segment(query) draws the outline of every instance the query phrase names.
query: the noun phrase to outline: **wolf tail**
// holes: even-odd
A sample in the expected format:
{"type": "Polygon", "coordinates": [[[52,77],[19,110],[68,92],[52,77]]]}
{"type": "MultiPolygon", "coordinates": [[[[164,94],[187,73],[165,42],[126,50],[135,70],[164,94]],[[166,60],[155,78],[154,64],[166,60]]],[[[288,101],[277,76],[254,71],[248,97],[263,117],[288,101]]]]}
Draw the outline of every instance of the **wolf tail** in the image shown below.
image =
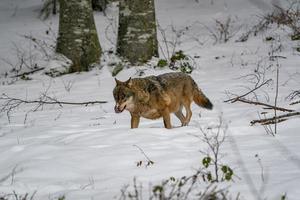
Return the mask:
{"type": "Polygon", "coordinates": [[[194,86],[193,98],[194,102],[198,105],[202,107],[210,110],[213,109],[213,105],[210,101],[203,93],[198,87],[194,81],[195,88],[194,86]]]}

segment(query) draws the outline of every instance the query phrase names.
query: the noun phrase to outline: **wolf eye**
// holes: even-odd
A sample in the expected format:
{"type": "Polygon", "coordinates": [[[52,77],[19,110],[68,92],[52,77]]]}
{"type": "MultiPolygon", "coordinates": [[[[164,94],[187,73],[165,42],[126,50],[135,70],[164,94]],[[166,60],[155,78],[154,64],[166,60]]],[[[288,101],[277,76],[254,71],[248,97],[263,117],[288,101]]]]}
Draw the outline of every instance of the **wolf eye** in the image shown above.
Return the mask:
{"type": "Polygon", "coordinates": [[[134,94],[133,93],[129,91],[129,92],[126,93],[125,96],[127,99],[133,96],[134,94]]]}
{"type": "Polygon", "coordinates": [[[125,95],[123,94],[121,94],[120,97],[121,100],[125,98],[125,95]]]}

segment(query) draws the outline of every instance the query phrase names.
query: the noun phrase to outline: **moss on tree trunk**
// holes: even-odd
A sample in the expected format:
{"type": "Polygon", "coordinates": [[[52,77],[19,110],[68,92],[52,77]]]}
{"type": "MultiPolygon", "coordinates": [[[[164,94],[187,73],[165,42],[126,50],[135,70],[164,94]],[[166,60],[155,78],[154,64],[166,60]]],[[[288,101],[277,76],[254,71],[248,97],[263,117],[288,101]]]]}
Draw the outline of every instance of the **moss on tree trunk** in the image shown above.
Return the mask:
{"type": "Polygon", "coordinates": [[[158,56],[158,50],[157,39],[156,26],[155,13],[154,0],[120,0],[119,9],[119,26],[118,31],[117,52],[119,55],[129,60],[133,64],[144,63],[148,61],[153,56],[158,56]]]}
{"type": "Polygon", "coordinates": [[[59,33],[57,41],[57,46],[56,51],[64,55],[71,60],[72,60],[73,64],[70,68],[70,72],[84,71],[88,71],[89,67],[92,63],[99,63],[101,54],[101,49],[94,21],[92,6],[91,0],[60,0],[59,33]]]}

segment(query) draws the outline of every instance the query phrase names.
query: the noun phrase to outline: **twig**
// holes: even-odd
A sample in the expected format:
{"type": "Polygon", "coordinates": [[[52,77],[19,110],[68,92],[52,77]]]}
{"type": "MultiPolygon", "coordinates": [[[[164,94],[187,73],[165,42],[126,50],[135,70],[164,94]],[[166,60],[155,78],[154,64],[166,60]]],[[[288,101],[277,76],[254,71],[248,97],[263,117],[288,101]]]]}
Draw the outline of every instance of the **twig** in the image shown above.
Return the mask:
{"type": "Polygon", "coordinates": [[[253,89],[246,93],[237,97],[232,98],[224,101],[225,103],[228,102],[234,103],[235,102],[239,100],[239,99],[244,97],[258,89],[267,84],[271,81],[273,80],[271,79],[269,79],[265,81],[264,82],[257,86],[253,89]]]}
{"type": "MultiPolygon", "coordinates": [[[[57,104],[61,107],[64,105],[83,105],[87,106],[93,104],[100,104],[107,103],[107,101],[94,101],[78,102],[74,102],[60,101],[52,97],[46,95],[46,93],[39,97],[41,98],[34,100],[29,100],[18,98],[10,97],[3,93],[1,97],[0,95],[0,100],[4,101],[4,102],[0,107],[0,113],[2,113],[6,112],[7,117],[9,122],[10,120],[10,113],[21,105],[24,104],[36,104],[37,106],[32,110],[30,111],[34,112],[44,105],[53,105],[57,104]]],[[[25,117],[25,123],[28,113],[28,111],[25,117]]]]}
{"type": "Polygon", "coordinates": [[[294,91],[287,96],[286,99],[293,100],[297,97],[300,97],[300,90],[296,90],[298,91],[294,91]]]}
{"type": "MultiPolygon", "coordinates": [[[[277,59],[277,63],[276,76],[276,88],[275,95],[274,106],[277,107],[278,92],[279,72],[279,66],[278,61],[277,59]]],[[[275,120],[275,124],[274,129],[275,130],[274,133],[277,134],[277,120],[275,120]]],[[[274,116],[276,119],[277,115],[277,111],[278,110],[274,109],[274,116]]]]}
{"type": "Polygon", "coordinates": [[[20,35],[22,36],[26,39],[27,39],[35,44],[43,54],[44,55],[48,58],[51,56],[48,53],[46,48],[49,48],[47,43],[46,42],[36,38],[31,35],[20,35]]]}
{"type": "Polygon", "coordinates": [[[275,55],[269,57],[270,60],[277,58],[276,59],[278,58],[287,59],[287,57],[278,55],[274,56],[275,55]]]}
{"type": "Polygon", "coordinates": [[[26,72],[12,76],[11,78],[21,77],[27,75],[32,74],[38,71],[40,71],[44,69],[44,67],[40,67],[42,68],[38,68],[28,72],[26,72]]]}
{"type": "Polygon", "coordinates": [[[54,98],[47,96],[45,97],[49,100],[26,100],[18,98],[10,97],[5,94],[3,94],[1,98],[0,96],[0,100],[5,100],[9,101],[10,104],[7,105],[9,105],[12,103],[17,103],[34,104],[59,104],[60,106],[65,105],[84,105],[86,106],[92,104],[103,104],[108,102],[106,101],[93,101],[79,102],[75,102],[59,101],[54,99],[54,98]]]}
{"type": "MultiPolygon", "coordinates": [[[[275,136],[271,126],[269,125],[271,124],[264,124],[263,128],[265,129],[266,133],[270,135],[275,136]]],[[[265,112],[261,114],[265,117],[263,118],[266,119],[266,113],[265,112]]],[[[259,119],[261,119],[260,114],[259,116],[259,112],[258,115],[259,119]]]]}
{"type": "Polygon", "coordinates": [[[24,170],[21,168],[22,169],[18,169],[18,165],[16,165],[12,170],[10,173],[5,176],[0,178],[0,183],[1,183],[9,179],[9,178],[11,179],[10,184],[11,185],[15,184],[14,183],[14,178],[17,172],[18,173],[20,172],[24,170]]]}
{"type": "Polygon", "coordinates": [[[168,43],[166,35],[166,30],[163,29],[157,21],[157,23],[158,27],[157,27],[162,37],[163,43],[165,45],[166,51],[166,55],[165,52],[163,50],[162,46],[159,46],[163,55],[167,61],[168,60],[169,60],[172,55],[170,55],[168,43]]]}
{"type": "Polygon", "coordinates": [[[299,101],[296,101],[289,104],[291,105],[299,104],[300,103],[300,99],[299,101]]]}
{"type": "Polygon", "coordinates": [[[265,106],[268,107],[264,109],[271,109],[287,112],[294,112],[294,110],[284,108],[270,105],[268,104],[256,101],[252,101],[242,98],[240,98],[235,101],[237,101],[250,104],[259,105],[265,106]]]}
{"type": "Polygon", "coordinates": [[[275,117],[276,116],[269,118],[268,118],[257,120],[253,120],[249,123],[252,125],[256,124],[257,123],[265,124],[267,123],[271,123],[275,121],[276,120],[277,120],[281,119],[282,120],[277,122],[281,122],[281,121],[285,119],[283,118],[290,117],[300,115],[300,112],[293,112],[291,113],[286,114],[282,115],[279,115],[275,117]]]}
{"type": "Polygon", "coordinates": [[[132,145],[139,149],[142,154],[144,155],[147,160],[147,165],[145,166],[148,166],[154,164],[154,160],[153,162],[146,154],[143,150],[142,148],[137,145],[133,144],[135,145],[132,145]]]}
{"type": "Polygon", "coordinates": [[[116,46],[116,42],[115,38],[117,37],[116,24],[116,20],[113,15],[111,18],[106,15],[105,16],[109,23],[108,24],[105,28],[105,36],[108,41],[114,46],[116,46]],[[111,28],[111,32],[110,30],[111,28]]]}

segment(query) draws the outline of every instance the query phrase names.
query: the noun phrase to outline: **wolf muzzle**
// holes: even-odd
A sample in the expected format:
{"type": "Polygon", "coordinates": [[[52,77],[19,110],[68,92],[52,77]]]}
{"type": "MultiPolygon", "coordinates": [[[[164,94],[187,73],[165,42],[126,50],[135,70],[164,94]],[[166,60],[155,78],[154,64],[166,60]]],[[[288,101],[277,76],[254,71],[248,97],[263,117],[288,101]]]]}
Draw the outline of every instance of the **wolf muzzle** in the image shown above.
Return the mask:
{"type": "Polygon", "coordinates": [[[119,108],[121,107],[117,105],[116,104],[114,108],[115,112],[116,113],[120,113],[124,111],[122,110],[124,110],[126,106],[122,109],[119,108]]]}

